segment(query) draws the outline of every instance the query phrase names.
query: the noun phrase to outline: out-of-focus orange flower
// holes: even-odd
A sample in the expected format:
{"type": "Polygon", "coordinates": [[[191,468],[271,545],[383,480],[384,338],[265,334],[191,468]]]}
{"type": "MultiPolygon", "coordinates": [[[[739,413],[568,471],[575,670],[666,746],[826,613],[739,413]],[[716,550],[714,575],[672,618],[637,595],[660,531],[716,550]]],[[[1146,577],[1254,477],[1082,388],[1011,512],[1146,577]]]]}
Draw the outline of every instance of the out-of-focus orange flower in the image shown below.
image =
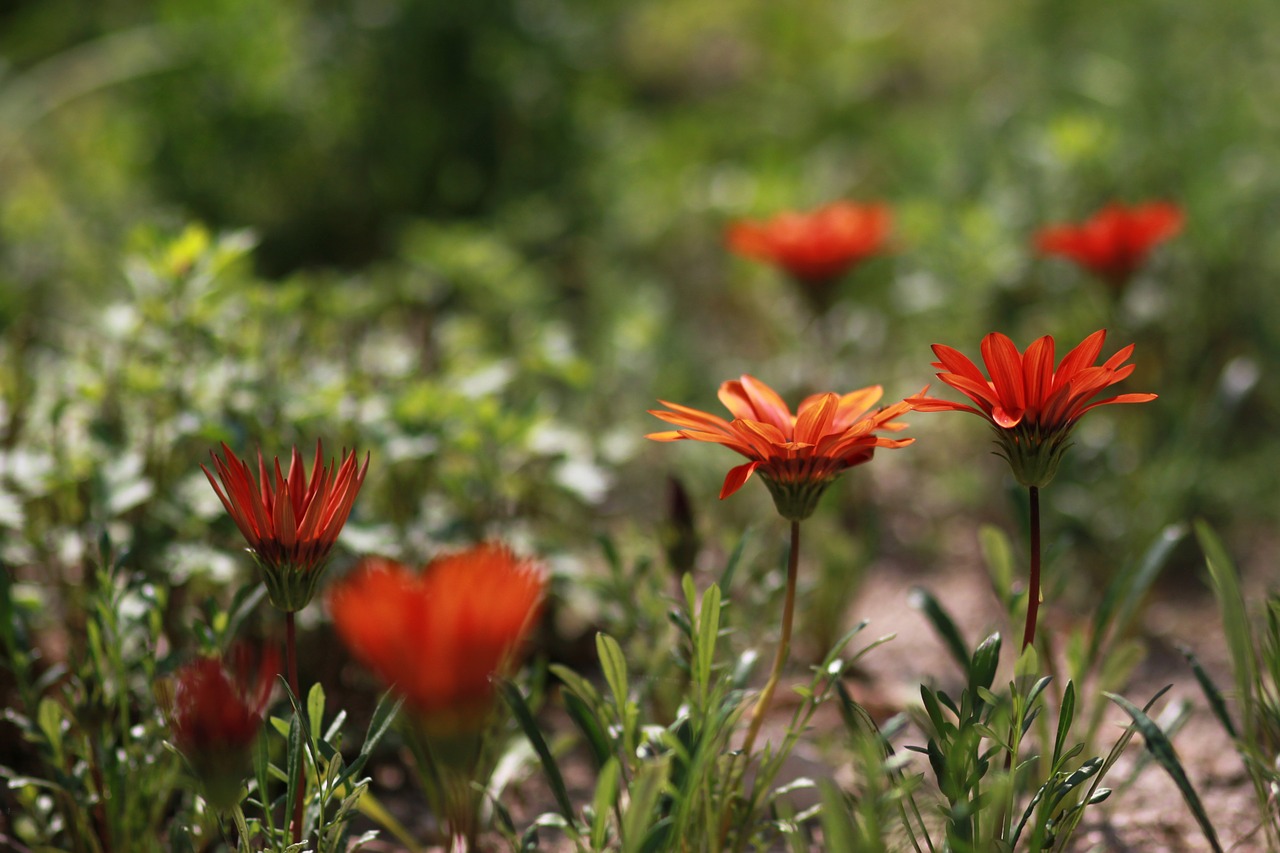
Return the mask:
{"type": "Polygon", "coordinates": [[[250,760],[249,749],[260,730],[279,668],[278,654],[267,648],[255,665],[254,655],[247,646],[235,646],[226,659],[208,657],[199,659],[180,668],[173,678],[158,684],[160,705],[170,728],[175,746],[186,757],[211,803],[221,809],[236,803],[250,760]]]}
{"type": "Polygon", "coordinates": [[[1164,202],[1155,202],[1130,207],[1112,203],[1081,224],[1055,224],[1039,231],[1035,239],[1036,246],[1042,254],[1068,257],[1116,287],[1123,287],[1142,265],[1154,246],[1175,236],[1184,224],[1184,213],[1176,205],[1164,202]]]}
{"type": "Polygon", "coordinates": [[[489,543],[431,561],[420,573],[386,558],[364,558],[354,571],[331,590],[328,603],[337,632],[354,657],[402,695],[408,706],[428,732],[436,735],[474,731],[482,727],[494,702],[493,678],[509,673],[526,638],[541,612],[547,585],[546,572],[535,563],[517,558],[506,546],[489,543]]]}
{"type": "Polygon", "coordinates": [[[831,282],[868,257],[886,252],[892,223],[890,208],[882,204],[859,205],[848,202],[836,202],[807,213],[787,211],[761,222],[743,221],[732,224],[725,235],[730,249],[740,255],[775,265],[801,281],[813,284],[831,282]]]}
{"type": "Polygon", "coordinates": [[[898,448],[910,444],[914,439],[894,439],[875,434],[877,430],[896,432],[907,427],[893,419],[910,409],[905,401],[873,411],[869,410],[883,395],[881,386],[872,386],[842,395],[834,393],[814,394],[803,401],[794,415],[777,393],[756,378],[746,375],[721,384],[718,397],[735,417],[731,422],[712,414],[660,400],[669,410],[650,410],[651,414],[681,429],[649,434],[647,438],[658,441],[696,440],[721,444],[752,460],[729,471],[722,487],[721,499],[735,493],[758,469],[772,495],[779,513],[788,520],[799,521],[811,515],[823,491],[845,470],[870,460],[876,447],[898,448]]]}
{"type": "Polygon", "coordinates": [[[272,605],[287,612],[299,610],[311,600],[325,563],[347,519],[366,474],[370,457],[358,468],[356,452],[345,452],[340,466],[324,465],[319,441],[309,482],[299,449],[293,447],[287,475],[283,474],[278,458],[274,460],[274,470],[269,472],[259,450],[257,478],[248,464],[237,457],[226,444],[221,445],[225,458],[210,453],[223,489],[208,468],[201,466],[217,495],[247,541],[260,566],[272,605]]]}
{"type": "Polygon", "coordinates": [[[1001,450],[1020,482],[1029,486],[1045,486],[1054,476],[1071,432],[1081,416],[1092,409],[1107,404],[1148,402],[1158,396],[1150,393],[1126,393],[1099,400],[1093,399],[1131,374],[1135,365],[1126,363],[1135,348],[1131,343],[1100,365],[1094,364],[1102,350],[1106,332],[1101,329],[1086,338],[1055,365],[1054,339],[1048,335],[1036,340],[1022,354],[1005,334],[989,333],[981,342],[982,357],[991,379],[959,351],[941,344],[933,345],[939,379],[966,395],[975,405],[917,395],[904,401],[914,410],[924,412],[957,410],[976,414],[988,420],[995,429],[1001,450]]]}

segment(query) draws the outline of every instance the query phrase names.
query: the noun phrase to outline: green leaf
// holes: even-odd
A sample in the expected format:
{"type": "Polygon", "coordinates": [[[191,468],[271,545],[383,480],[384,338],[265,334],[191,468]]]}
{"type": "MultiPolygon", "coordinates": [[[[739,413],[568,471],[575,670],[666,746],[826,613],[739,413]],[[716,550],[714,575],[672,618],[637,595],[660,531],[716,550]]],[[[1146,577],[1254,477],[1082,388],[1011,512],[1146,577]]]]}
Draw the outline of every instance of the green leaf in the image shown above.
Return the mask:
{"type": "Polygon", "coordinates": [[[254,771],[257,789],[257,795],[262,805],[263,819],[266,823],[270,833],[274,834],[275,829],[274,816],[273,812],[269,805],[267,793],[271,776],[270,749],[265,734],[260,734],[255,741],[253,758],[254,762],[254,771]]]}
{"type": "Polygon", "coordinates": [[[656,822],[648,831],[639,849],[639,853],[657,853],[667,849],[667,843],[672,823],[672,818],[668,816],[656,822]]]}
{"type": "Polygon", "coordinates": [[[1059,716],[1051,768],[1058,768],[1074,718],[1076,699],[1076,691],[1072,682],[1068,681],[1064,690],[1059,716]]]}
{"type": "Polygon", "coordinates": [[[605,733],[605,727],[596,717],[594,711],[573,692],[566,692],[562,694],[566,710],[584,736],[597,768],[601,768],[612,758],[612,747],[605,733]]]}
{"type": "Polygon", "coordinates": [[[593,802],[594,817],[591,829],[591,846],[593,850],[603,850],[606,842],[609,816],[618,797],[621,767],[616,758],[610,757],[601,770],[598,777],[593,802]]]}
{"type": "Polygon", "coordinates": [[[997,594],[1002,602],[1008,607],[1014,598],[1013,585],[1015,574],[1011,548],[1008,538],[1003,531],[991,525],[983,524],[978,531],[980,548],[997,594]]]}
{"type": "Polygon", "coordinates": [[[549,664],[547,670],[559,679],[571,693],[575,695],[593,710],[599,707],[601,703],[601,698],[599,694],[591,683],[574,671],[560,664],[549,664]]]}
{"type": "Polygon", "coordinates": [[[873,738],[880,742],[883,757],[888,756],[888,744],[883,742],[883,737],[874,720],[866,709],[853,699],[843,681],[836,681],[836,690],[839,701],[837,706],[846,729],[854,744],[868,738],[873,738]]]}
{"type": "Polygon", "coordinates": [[[597,650],[604,676],[610,688],[618,713],[619,722],[625,722],[629,694],[627,666],[623,652],[618,642],[606,633],[601,632],[596,635],[597,650]]]}
{"type": "Polygon", "coordinates": [[[376,747],[393,724],[403,704],[403,699],[396,696],[389,690],[382,694],[372,716],[364,739],[357,755],[350,765],[344,769],[343,780],[348,781],[354,778],[361,771],[376,747]]]}
{"type": "Polygon", "coordinates": [[[667,778],[669,760],[665,757],[656,761],[646,763],[639,768],[629,787],[630,801],[623,818],[623,853],[639,853],[646,848],[647,834],[644,830],[656,822],[656,807],[667,778]]]}
{"type": "MultiPolygon", "coordinates": [[[[356,802],[356,809],[367,818],[392,835],[408,850],[417,853],[420,849],[412,835],[395,817],[371,792],[365,791],[356,802]]],[[[500,805],[494,802],[495,809],[500,805]]]]}
{"type": "MultiPolygon", "coordinates": [[[[846,663],[846,667],[851,666],[871,651],[897,638],[897,633],[893,633],[884,635],[858,650],[846,663]]],[[[860,624],[855,630],[859,629],[863,626],[860,624]]]]}
{"type": "Polygon", "coordinates": [[[1098,677],[1098,690],[1116,690],[1128,683],[1130,676],[1146,655],[1145,645],[1135,638],[1114,644],[1104,655],[1098,677]]]}
{"type": "Polygon", "coordinates": [[[1014,672],[1015,678],[1019,678],[1033,676],[1039,674],[1038,654],[1033,643],[1025,647],[1020,653],[1014,665],[1014,672]]]}
{"type": "Polygon", "coordinates": [[[1224,698],[1214,683],[1205,671],[1195,655],[1189,648],[1184,647],[1180,650],[1188,662],[1195,677],[1206,697],[1211,711],[1227,733],[1234,740],[1238,738],[1238,734],[1228,712],[1224,698]]]}
{"type": "MultiPolygon", "coordinates": [[[[818,667],[820,671],[826,672],[837,660],[853,637],[859,633],[870,624],[870,620],[863,619],[838,639],[824,657],[818,667]]],[[[858,655],[864,654],[866,650],[861,650],[858,655]]],[[[886,640],[882,639],[874,645],[886,640]]]]}
{"type": "Polygon", "coordinates": [[[36,717],[37,725],[51,751],[53,760],[54,766],[60,766],[64,763],[63,756],[63,732],[65,717],[63,706],[50,697],[44,697],[38,702],[36,717]]]}
{"type": "Polygon", "coordinates": [[[1095,757],[1083,763],[1079,768],[1067,775],[1059,787],[1057,787],[1052,798],[1048,804],[1051,811],[1074,789],[1096,775],[1102,769],[1103,761],[1102,757],[1095,757]]]}
{"type": "Polygon", "coordinates": [[[1164,528],[1136,565],[1120,572],[1108,586],[1096,611],[1087,659],[1089,667],[1098,661],[1103,641],[1114,623],[1114,634],[1124,631],[1145,594],[1168,561],[1175,548],[1188,535],[1185,524],[1175,524],[1164,528]]]}
{"type": "Polygon", "coordinates": [[[1197,537],[1205,556],[1208,569],[1221,611],[1224,630],[1232,659],[1241,718],[1246,739],[1249,735],[1254,717],[1254,687],[1257,679],[1256,662],[1246,606],[1239,584],[1239,576],[1222,543],[1205,522],[1197,521],[1195,527],[1197,537]]]}
{"type": "Polygon", "coordinates": [[[921,587],[915,587],[910,591],[908,600],[910,605],[923,613],[939,636],[950,654],[958,663],[967,676],[969,672],[970,656],[963,638],[954,622],[931,593],[921,587]]]}
{"type": "Polygon", "coordinates": [[[325,702],[325,694],[322,686],[318,681],[309,690],[307,700],[307,715],[312,743],[319,742],[321,738],[321,731],[325,702]]]}
{"type": "Polygon", "coordinates": [[[981,643],[974,653],[968,669],[970,690],[976,694],[979,689],[989,689],[994,680],[999,661],[1001,646],[1001,637],[998,632],[993,634],[981,643]]]}
{"type": "Polygon", "coordinates": [[[745,548],[753,532],[748,528],[743,533],[728,560],[724,571],[717,584],[721,590],[727,590],[731,588],[732,581],[741,562],[745,548]]]}
{"type": "Polygon", "coordinates": [[[539,758],[558,806],[566,819],[572,824],[574,820],[574,810],[561,772],[521,691],[510,680],[497,681],[500,692],[539,758]]]}
{"type": "Polygon", "coordinates": [[[237,635],[245,619],[249,616],[266,594],[266,586],[262,584],[245,584],[238,589],[226,611],[218,613],[220,625],[216,630],[220,649],[225,650],[230,639],[237,635]]]}
{"type": "Polygon", "coordinates": [[[698,624],[698,638],[695,677],[698,686],[704,697],[709,689],[720,620],[720,588],[715,584],[711,584],[703,595],[698,624]]]}
{"type": "Polygon", "coordinates": [[[287,803],[286,823],[292,822],[293,805],[299,781],[299,774],[302,766],[304,750],[302,725],[299,716],[296,714],[291,717],[288,733],[286,760],[286,792],[285,803],[287,803]]]}
{"type": "Polygon", "coordinates": [[[833,781],[826,779],[819,781],[822,805],[821,818],[824,845],[827,850],[838,851],[860,851],[865,850],[869,853],[884,849],[882,845],[869,848],[862,844],[862,839],[849,812],[848,804],[843,794],[833,781]]]}
{"type": "Polygon", "coordinates": [[[948,729],[954,730],[954,726],[950,725],[944,716],[938,699],[934,691],[925,685],[921,685],[921,696],[923,706],[936,734],[940,738],[946,738],[948,729]]]}
{"type": "Polygon", "coordinates": [[[1126,711],[1145,740],[1148,751],[1166,771],[1175,783],[1213,850],[1217,853],[1223,852],[1213,827],[1199,798],[1190,782],[1172,745],[1158,725],[1143,711],[1124,698],[1113,693],[1104,693],[1107,697],[1126,711]]]}

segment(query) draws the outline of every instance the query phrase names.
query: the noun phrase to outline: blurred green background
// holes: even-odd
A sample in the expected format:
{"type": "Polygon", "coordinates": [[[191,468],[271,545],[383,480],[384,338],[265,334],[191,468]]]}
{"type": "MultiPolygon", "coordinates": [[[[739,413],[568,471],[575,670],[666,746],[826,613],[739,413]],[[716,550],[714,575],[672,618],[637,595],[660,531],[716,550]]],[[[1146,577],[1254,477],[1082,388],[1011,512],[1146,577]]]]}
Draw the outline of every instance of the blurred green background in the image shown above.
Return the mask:
{"type": "MultiPolygon", "coordinates": [[[[1122,390],[1159,392],[1158,402],[1091,413],[1045,501],[1058,575],[1105,577],[1167,524],[1203,515],[1245,548],[1266,543],[1278,506],[1267,484],[1277,464],[1280,242],[1272,237],[1280,206],[1280,14],[1261,0],[1214,4],[1193,1],[797,0],[479,0],[475,2],[174,0],[0,2],[0,505],[4,559],[24,577],[73,584],[90,543],[105,529],[140,570],[201,595],[243,572],[237,535],[197,468],[217,442],[284,455],[292,442],[369,450],[374,461],[344,542],[417,560],[445,544],[498,535],[554,558],[566,577],[591,568],[598,533],[655,556],[678,535],[668,479],[678,474],[706,549],[729,548],[745,524],[776,525],[765,490],[754,486],[721,505],[714,499],[733,454],[709,446],[654,446],[641,437],[662,425],[644,412],[659,397],[714,410],[718,383],[750,371],[788,396],[882,383],[891,402],[931,382],[929,343],[946,342],[975,357],[981,336],[1000,329],[1021,345],[1052,333],[1064,349],[1101,326],[1112,330],[1105,354],[1135,341],[1137,370],[1122,390]],[[842,301],[820,317],[779,273],[727,255],[722,236],[726,222],[842,199],[887,201],[896,210],[896,252],[865,264],[842,284],[842,301]],[[1042,223],[1081,220],[1107,201],[1159,198],[1185,205],[1188,224],[1119,299],[1067,262],[1034,257],[1029,238],[1042,223]]],[[[925,566],[983,519],[1017,531],[1021,499],[978,418],[913,415],[914,444],[847,475],[814,521],[835,583],[847,583],[877,553],[925,566]]]]}

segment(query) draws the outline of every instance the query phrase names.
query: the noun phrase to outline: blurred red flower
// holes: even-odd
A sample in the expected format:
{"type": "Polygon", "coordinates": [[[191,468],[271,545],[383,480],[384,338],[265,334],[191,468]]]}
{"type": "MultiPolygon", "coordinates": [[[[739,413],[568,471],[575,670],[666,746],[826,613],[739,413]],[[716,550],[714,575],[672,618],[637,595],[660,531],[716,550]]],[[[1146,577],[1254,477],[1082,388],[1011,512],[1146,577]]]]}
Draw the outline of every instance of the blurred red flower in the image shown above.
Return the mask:
{"type": "Polygon", "coordinates": [[[273,605],[285,611],[301,610],[312,597],[319,575],[347,519],[366,474],[369,456],[358,469],[356,452],[345,452],[340,466],[323,465],[321,445],[318,441],[309,483],[300,451],[293,447],[287,476],[282,473],[278,458],[274,460],[274,470],[269,472],[259,450],[257,478],[248,464],[240,459],[223,443],[224,459],[210,453],[223,489],[207,467],[200,467],[257,558],[273,605]]]}
{"type": "Polygon", "coordinates": [[[1148,402],[1158,396],[1150,393],[1126,393],[1099,400],[1093,398],[1130,375],[1136,366],[1125,363],[1135,349],[1131,343],[1100,365],[1095,365],[1105,339],[1105,330],[1098,330],[1075,347],[1054,368],[1055,344],[1051,335],[1037,339],[1021,354],[1006,335],[991,332],[981,342],[982,357],[990,377],[989,381],[972,361],[951,347],[935,343],[932,349],[939,360],[932,365],[943,371],[936,376],[968,397],[975,405],[916,395],[904,401],[914,410],[923,412],[957,410],[976,414],[988,420],[995,429],[1003,456],[1010,462],[1019,481],[1028,486],[1043,486],[1051,480],[1078,419],[1092,409],[1106,404],[1148,402]]]}
{"type": "Polygon", "coordinates": [[[547,575],[538,564],[517,558],[506,546],[490,543],[432,560],[420,573],[385,557],[364,558],[349,577],[337,584],[329,594],[329,606],[337,632],[354,657],[395,689],[430,734],[473,731],[482,727],[494,701],[493,677],[507,674],[515,664],[518,652],[539,617],[546,593],[547,575]]]}
{"type": "Polygon", "coordinates": [[[660,400],[669,410],[649,410],[653,415],[682,429],[649,434],[647,438],[658,441],[696,440],[721,444],[752,460],[729,471],[722,487],[721,500],[737,491],[759,469],[781,515],[796,522],[811,515],[822,492],[842,471],[870,460],[876,447],[900,448],[909,444],[915,439],[893,439],[875,434],[875,430],[900,431],[907,425],[893,420],[910,408],[905,402],[870,411],[883,393],[879,385],[841,395],[834,393],[815,394],[803,400],[794,416],[785,402],[769,387],[753,377],[746,375],[721,385],[718,397],[734,416],[732,423],[712,414],[660,400]]]}
{"type": "Polygon", "coordinates": [[[1065,224],[1053,225],[1040,230],[1034,239],[1041,254],[1068,257],[1116,287],[1122,287],[1143,264],[1154,246],[1175,236],[1183,227],[1184,215],[1180,208],[1170,203],[1154,202],[1131,207],[1112,203],[1079,225],[1065,224]]]}
{"type": "Polygon", "coordinates": [[[813,284],[827,283],[839,277],[866,258],[886,251],[892,220],[889,208],[882,204],[859,205],[848,202],[835,202],[806,213],[787,211],[761,222],[749,221],[736,222],[728,228],[726,237],[729,248],[740,255],[777,266],[801,281],[813,284]]]}
{"type": "Polygon", "coordinates": [[[159,686],[160,705],[172,733],[174,744],[187,759],[211,802],[221,808],[234,804],[249,763],[249,748],[260,730],[279,668],[278,654],[268,647],[257,661],[248,646],[234,646],[227,658],[204,657],[183,666],[174,676],[159,686]]]}

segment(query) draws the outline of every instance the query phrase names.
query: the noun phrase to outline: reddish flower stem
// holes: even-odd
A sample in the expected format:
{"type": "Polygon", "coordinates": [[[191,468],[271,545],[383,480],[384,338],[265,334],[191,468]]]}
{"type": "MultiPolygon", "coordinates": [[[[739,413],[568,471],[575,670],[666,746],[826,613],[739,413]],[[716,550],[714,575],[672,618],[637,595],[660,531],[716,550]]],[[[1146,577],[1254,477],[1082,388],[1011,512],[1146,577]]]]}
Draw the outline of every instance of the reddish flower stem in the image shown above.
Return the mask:
{"type": "MultiPolygon", "coordinates": [[[[285,611],[287,676],[289,687],[300,706],[303,700],[300,694],[297,667],[295,611],[285,611]]],[[[305,762],[300,761],[291,823],[292,843],[297,845],[301,840],[305,786],[306,781],[305,762]]]]}
{"type": "Polygon", "coordinates": [[[771,703],[789,654],[796,594],[800,538],[800,522],[792,520],[791,525],[791,539],[781,632],[777,653],[769,678],[753,709],[751,721],[742,751],[745,760],[749,761],[756,738],[771,703]]]}
{"type": "Polygon", "coordinates": [[[1027,612],[1022,648],[1034,644],[1040,598],[1041,544],[1039,497],[1038,486],[1029,486],[1030,514],[1030,567],[1027,612]]]}

